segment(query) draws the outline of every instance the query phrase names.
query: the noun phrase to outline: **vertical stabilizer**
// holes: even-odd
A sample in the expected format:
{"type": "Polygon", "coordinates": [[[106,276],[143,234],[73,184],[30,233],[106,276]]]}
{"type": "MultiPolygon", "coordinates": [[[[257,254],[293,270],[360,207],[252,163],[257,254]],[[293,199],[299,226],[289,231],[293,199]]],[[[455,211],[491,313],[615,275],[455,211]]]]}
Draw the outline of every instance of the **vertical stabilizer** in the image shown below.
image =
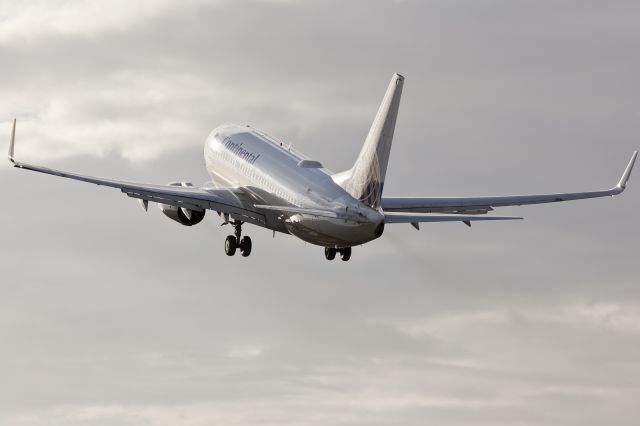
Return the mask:
{"type": "Polygon", "coordinates": [[[349,194],[375,209],[379,207],[396,122],[404,80],[404,77],[398,74],[394,74],[356,162],[341,184],[349,194]]]}

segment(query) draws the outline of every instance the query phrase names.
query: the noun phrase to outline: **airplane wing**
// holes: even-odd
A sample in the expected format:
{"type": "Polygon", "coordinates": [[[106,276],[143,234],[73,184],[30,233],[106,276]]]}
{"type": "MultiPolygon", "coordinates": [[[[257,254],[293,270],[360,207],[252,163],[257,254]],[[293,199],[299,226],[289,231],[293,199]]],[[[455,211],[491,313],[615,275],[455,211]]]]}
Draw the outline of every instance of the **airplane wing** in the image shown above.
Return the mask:
{"type": "Polygon", "coordinates": [[[265,225],[265,216],[252,207],[255,200],[247,199],[250,197],[240,190],[228,188],[213,189],[167,185],[161,185],[130,182],[82,175],[16,161],[14,157],[16,120],[14,120],[9,148],[8,159],[15,167],[19,168],[90,183],[102,186],[117,188],[130,197],[146,201],[150,201],[198,211],[208,209],[231,215],[242,221],[260,225],[265,225]]]}
{"type": "Polygon", "coordinates": [[[585,192],[505,196],[473,197],[449,197],[431,198],[409,197],[405,198],[389,197],[382,197],[381,206],[384,212],[427,213],[464,214],[474,215],[487,213],[496,207],[513,206],[558,202],[618,195],[624,191],[639,151],[635,151],[632,156],[622,176],[616,186],[608,190],[585,192]]]}
{"type": "Polygon", "coordinates": [[[409,223],[419,231],[419,223],[430,222],[462,222],[470,227],[471,225],[471,221],[484,221],[507,220],[520,220],[524,218],[520,217],[483,216],[449,214],[441,215],[423,214],[384,213],[384,223],[409,223]]]}

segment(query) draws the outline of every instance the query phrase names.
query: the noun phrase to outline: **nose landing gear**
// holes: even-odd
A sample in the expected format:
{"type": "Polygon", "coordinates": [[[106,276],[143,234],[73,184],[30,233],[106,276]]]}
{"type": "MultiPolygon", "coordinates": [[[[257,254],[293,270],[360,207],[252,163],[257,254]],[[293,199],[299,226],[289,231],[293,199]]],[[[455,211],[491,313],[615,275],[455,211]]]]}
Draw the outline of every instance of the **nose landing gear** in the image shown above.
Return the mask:
{"type": "Polygon", "coordinates": [[[241,234],[241,230],[242,222],[238,221],[233,221],[235,222],[231,222],[235,229],[234,235],[230,235],[226,237],[224,246],[225,254],[229,256],[233,256],[238,248],[239,249],[243,257],[247,257],[250,255],[252,248],[252,243],[250,237],[246,236],[242,237],[241,234]]]}
{"type": "Polygon", "coordinates": [[[330,247],[325,247],[325,258],[328,260],[334,260],[338,252],[341,256],[342,261],[348,261],[351,256],[351,247],[338,248],[330,247]]]}

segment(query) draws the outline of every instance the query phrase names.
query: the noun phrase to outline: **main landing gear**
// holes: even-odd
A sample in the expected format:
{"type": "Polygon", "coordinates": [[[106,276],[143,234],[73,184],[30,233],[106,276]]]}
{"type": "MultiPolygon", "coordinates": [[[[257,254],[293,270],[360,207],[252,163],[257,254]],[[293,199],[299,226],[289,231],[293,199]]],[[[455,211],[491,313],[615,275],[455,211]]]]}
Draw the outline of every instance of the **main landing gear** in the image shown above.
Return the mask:
{"type": "Polygon", "coordinates": [[[242,222],[238,221],[233,221],[235,222],[231,222],[235,229],[234,235],[230,235],[226,237],[224,246],[225,252],[228,256],[233,256],[238,248],[239,249],[243,257],[247,257],[250,255],[252,248],[252,243],[250,237],[247,236],[241,237],[241,230],[242,222]]]}
{"type": "Polygon", "coordinates": [[[338,253],[340,254],[343,261],[347,261],[350,259],[351,255],[351,247],[340,248],[326,247],[325,248],[325,258],[328,260],[334,260],[336,256],[337,252],[338,253]]]}

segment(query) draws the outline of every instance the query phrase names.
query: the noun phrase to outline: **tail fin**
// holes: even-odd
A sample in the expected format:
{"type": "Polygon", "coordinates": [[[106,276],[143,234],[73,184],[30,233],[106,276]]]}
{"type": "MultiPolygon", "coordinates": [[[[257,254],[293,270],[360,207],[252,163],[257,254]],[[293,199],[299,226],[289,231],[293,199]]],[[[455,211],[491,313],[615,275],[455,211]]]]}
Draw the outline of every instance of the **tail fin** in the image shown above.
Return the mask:
{"type": "Polygon", "coordinates": [[[349,194],[375,209],[379,208],[396,121],[404,81],[404,77],[398,74],[394,74],[356,162],[352,168],[341,177],[341,184],[349,194]]]}

